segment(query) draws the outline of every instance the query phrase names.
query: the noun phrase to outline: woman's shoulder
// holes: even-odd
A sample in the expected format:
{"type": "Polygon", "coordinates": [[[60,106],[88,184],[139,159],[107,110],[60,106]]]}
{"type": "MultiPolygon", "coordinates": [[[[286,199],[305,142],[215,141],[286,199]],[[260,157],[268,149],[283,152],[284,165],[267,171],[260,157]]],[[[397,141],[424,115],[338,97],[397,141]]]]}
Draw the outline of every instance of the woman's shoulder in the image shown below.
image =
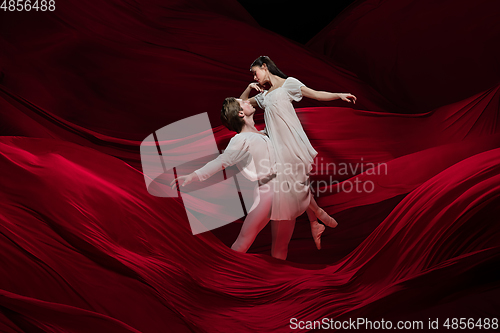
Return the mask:
{"type": "Polygon", "coordinates": [[[283,84],[285,85],[285,84],[289,85],[294,84],[302,84],[303,86],[303,83],[296,78],[294,77],[287,77],[287,78],[283,84]]]}
{"type": "Polygon", "coordinates": [[[298,102],[302,99],[302,95],[301,88],[305,86],[302,82],[297,79],[293,77],[288,77],[286,81],[283,86],[284,86],[284,89],[287,93],[290,99],[290,100],[298,102]]]}

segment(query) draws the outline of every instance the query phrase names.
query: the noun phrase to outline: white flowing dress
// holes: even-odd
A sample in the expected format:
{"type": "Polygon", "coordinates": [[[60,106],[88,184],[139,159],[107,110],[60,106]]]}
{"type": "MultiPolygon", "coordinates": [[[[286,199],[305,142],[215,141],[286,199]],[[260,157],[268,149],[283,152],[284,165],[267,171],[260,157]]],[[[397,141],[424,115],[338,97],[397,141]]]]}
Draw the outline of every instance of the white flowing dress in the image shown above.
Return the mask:
{"type": "Polygon", "coordinates": [[[282,218],[293,219],[304,212],[308,206],[312,195],[309,186],[309,174],[312,168],[317,152],[312,146],[303,128],[292,104],[293,101],[298,101],[302,99],[301,87],[305,85],[293,77],[288,77],[281,87],[276,88],[270,92],[266,90],[256,95],[255,99],[260,108],[264,109],[264,118],[267,132],[276,152],[277,180],[280,189],[277,193],[277,203],[274,212],[282,218]]]}
{"type": "Polygon", "coordinates": [[[283,204],[280,200],[287,200],[290,196],[294,198],[298,196],[293,188],[289,191],[283,193],[277,183],[277,172],[276,151],[268,136],[261,133],[243,132],[235,135],[230,141],[224,152],[201,168],[195,171],[201,182],[225,168],[232,165],[236,165],[241,172],[247,179],[257,182],[254,193],[254,206],[248,211],[251,211],[260,201],[256,199],[261,189],[261,185],[268,184],[265,191],[273,191],[271,210],[269,214],[269,219],[274,220],[290,220],[289,216],[300,216],[308,206],[300,205],[290,206],[286,211],[280,210],[283,204]]]}

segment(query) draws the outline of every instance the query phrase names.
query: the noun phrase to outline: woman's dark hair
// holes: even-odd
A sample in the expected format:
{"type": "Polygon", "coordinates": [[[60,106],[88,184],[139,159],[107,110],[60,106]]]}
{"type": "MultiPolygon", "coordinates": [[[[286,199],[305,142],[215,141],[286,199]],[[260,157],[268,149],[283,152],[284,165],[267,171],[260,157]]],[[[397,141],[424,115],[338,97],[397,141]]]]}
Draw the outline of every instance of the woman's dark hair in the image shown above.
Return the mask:
{"type": "Polygon", "coordinates": [[[224,126],[230,130],[235,132],[240,133],[243,126],[245,122],[244,122],[243,118],[238,115],[239,111],[243,110],[240,105],[236,98],[232,97],[229,97],[224,100],[223,105],[221,112],[220,118],[224,126]]]}
{"type": "Polygon", "coordinates": [[[269,57],[265,56],[260,56],[253,62],[250,68],[250,69],[255,66],[263,67],[261,66],[265,63],[267,67],[269,71],[269,72],[282,78],[285,79],[288,77],[280,70],[278,68],[275,64],[269,57]]]}

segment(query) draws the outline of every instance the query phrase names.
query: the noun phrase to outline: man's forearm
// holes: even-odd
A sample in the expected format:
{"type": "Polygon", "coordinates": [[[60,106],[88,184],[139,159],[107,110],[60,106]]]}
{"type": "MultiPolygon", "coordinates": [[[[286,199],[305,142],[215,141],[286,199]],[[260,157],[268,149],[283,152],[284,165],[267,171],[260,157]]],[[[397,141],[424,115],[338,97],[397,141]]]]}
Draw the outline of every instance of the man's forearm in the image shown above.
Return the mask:
{"type": "Polygon", "coordinates": [[[340,99],[340,97],[338,93],[334,93],[322,91],[318,91],[316,94],[317,100],[322,101],[330,101],[338,99],[340,99]]]}

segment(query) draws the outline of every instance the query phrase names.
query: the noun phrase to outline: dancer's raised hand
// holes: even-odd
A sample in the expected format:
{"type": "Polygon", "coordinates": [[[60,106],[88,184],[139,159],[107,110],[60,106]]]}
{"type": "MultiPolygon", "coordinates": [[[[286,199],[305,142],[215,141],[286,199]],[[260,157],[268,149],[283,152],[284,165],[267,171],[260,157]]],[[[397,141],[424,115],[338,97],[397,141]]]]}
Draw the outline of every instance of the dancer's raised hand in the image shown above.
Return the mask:
{"type": "Polygon", "coordinates": [[[249,84],[249,88],[257,90],[258,92],[262,92],[264,91],[264,87],[258,83],[257,82],[253,82],[249,84]]]}
{"type": "Polygon", "coordinates": [[[344,101],[349,102],[353,102],[355,104],[357,98],[353,95],[349,93],[338,93],[339,97],[344,101]]]}

